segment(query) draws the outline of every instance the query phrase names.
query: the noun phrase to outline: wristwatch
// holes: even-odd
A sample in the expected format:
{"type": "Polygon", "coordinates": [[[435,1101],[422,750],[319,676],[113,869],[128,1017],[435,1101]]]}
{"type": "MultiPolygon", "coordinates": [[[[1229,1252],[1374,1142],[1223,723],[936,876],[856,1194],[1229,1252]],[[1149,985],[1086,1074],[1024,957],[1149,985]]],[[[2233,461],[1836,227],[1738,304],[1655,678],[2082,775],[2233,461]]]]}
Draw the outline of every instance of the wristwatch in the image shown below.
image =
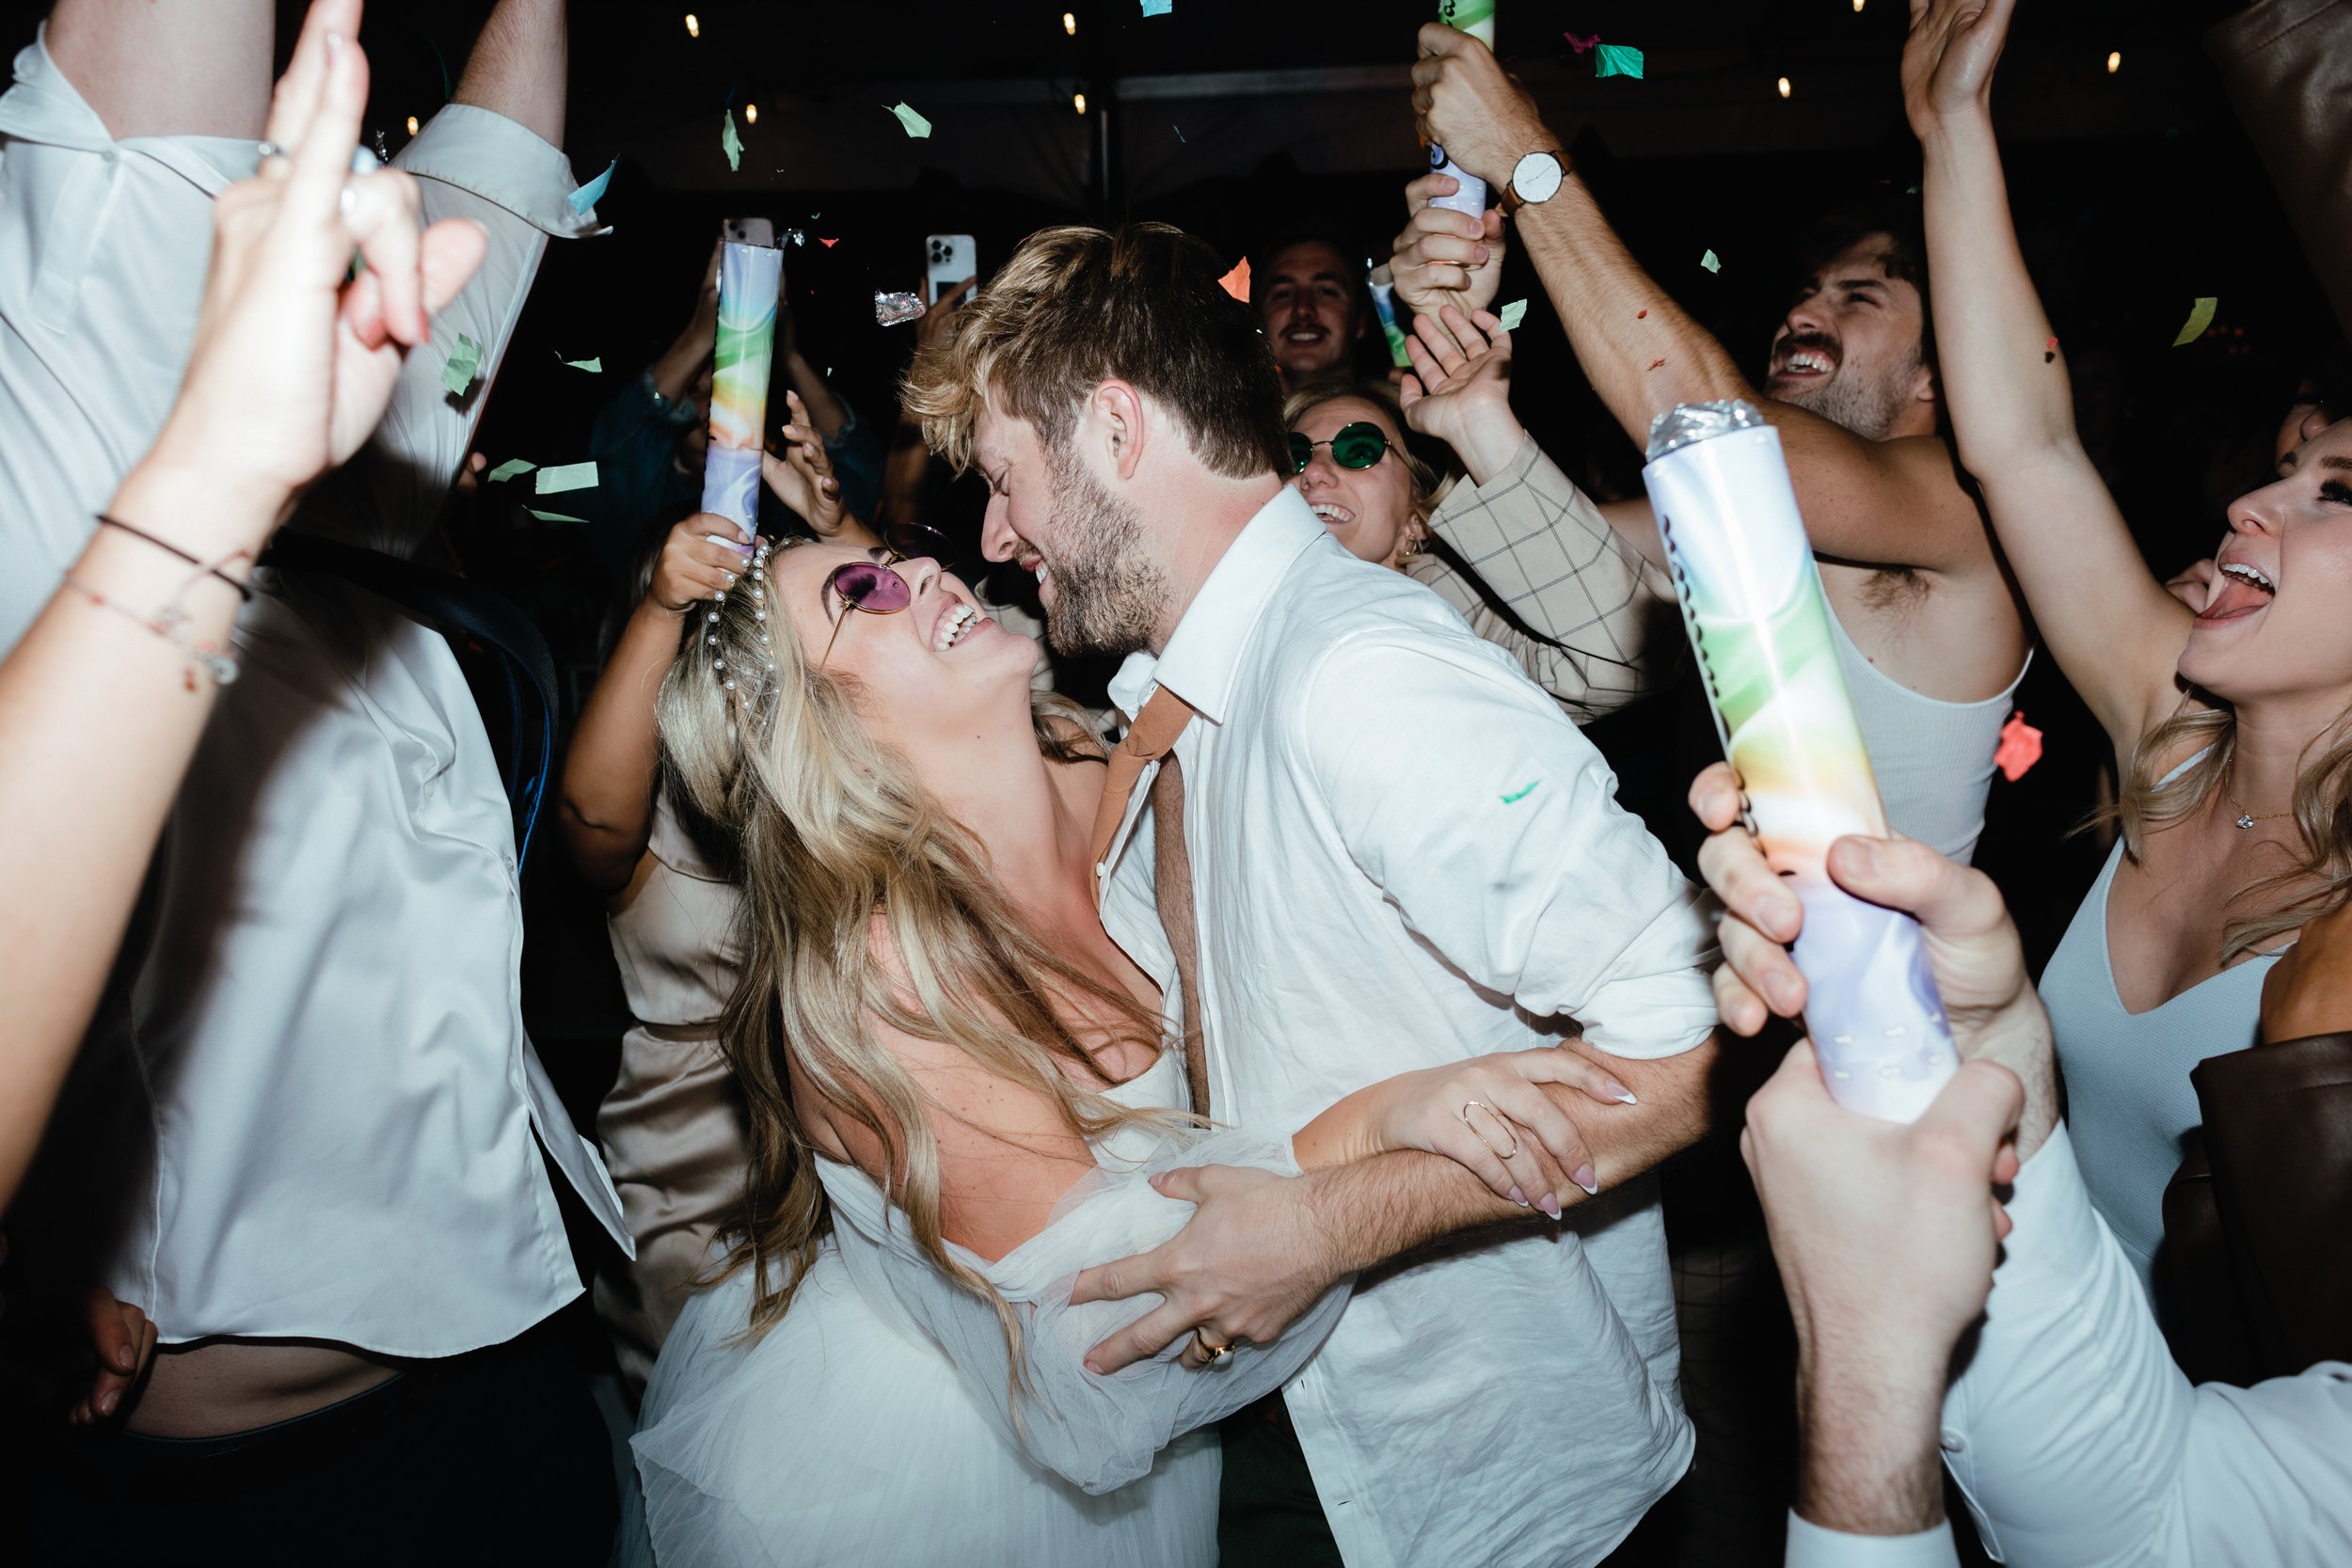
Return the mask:
{"type": "Polygon", "coordinates": [[[1521,157],[1515,166],[1500,203],[1504,218],[1513,217],[1521,206],[1546,202],[1561,189],[1566,171],[1566,154],[1561,149],[1533,150],[1521,157]]]}

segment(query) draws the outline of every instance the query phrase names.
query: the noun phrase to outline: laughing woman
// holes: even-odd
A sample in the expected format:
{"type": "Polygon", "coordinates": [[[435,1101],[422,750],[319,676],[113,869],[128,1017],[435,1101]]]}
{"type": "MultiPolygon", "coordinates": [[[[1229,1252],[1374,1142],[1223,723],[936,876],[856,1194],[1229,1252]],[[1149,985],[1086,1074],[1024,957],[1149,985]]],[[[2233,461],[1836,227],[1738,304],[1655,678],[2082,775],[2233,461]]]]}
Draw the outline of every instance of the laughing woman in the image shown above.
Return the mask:
{"type": "Polygon", "coordinates": [[[2190,609],[2146,570],[2128,526],[2077,440],[2065,363],[2018,251],[1987,102],[2014,0],[1917,0],[1902,69],[1907,113],[1921,141],[1937,349],[1961,460],[1980,484],[1991,519],[2048,648],[2108,732],[2122,780],[2120,841],[2042,978],[2068,1087],[2074,1143],[2094,1201],[2149,1284],[2161,1234],[2161,1196],[2201,1112],[2188,1072],[2200,1060],[2254,1043],[2264,974],[2306,921],[2344,905],[2352,879],[2352,423],[2310,417],[2269,483],[2231,503],[2216,572],[2190,609]]]}

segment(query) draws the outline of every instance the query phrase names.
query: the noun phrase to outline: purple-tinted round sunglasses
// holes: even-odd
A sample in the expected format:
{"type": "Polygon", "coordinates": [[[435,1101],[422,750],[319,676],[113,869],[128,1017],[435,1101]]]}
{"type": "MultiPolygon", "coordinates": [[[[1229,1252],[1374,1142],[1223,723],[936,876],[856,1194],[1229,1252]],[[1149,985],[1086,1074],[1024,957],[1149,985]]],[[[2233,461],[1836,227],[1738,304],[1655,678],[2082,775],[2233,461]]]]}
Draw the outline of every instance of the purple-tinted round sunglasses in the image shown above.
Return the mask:
{"type": "Polygon", "coordinates": [[[919,524],[897,524],[882,531],[889,562],[852,562],[835,568],[825,579],[823,592],[838,596],[844,609],[817,668],[824,669],[833,646],[851,618],[850,611],[888,615],[907,609],[913,601],[913,588],[894,568],[897,562],[928,557],[946,565],[953,556],[946,537],[937,531],[919,524]]]}

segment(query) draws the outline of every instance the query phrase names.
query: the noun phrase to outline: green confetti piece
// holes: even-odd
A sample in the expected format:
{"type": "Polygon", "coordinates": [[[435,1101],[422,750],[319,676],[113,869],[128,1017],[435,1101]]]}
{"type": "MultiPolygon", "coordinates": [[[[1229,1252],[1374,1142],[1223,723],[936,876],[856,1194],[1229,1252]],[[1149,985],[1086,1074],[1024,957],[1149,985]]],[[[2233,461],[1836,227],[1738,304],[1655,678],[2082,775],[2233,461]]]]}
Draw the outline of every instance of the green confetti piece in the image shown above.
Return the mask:
{"type": "Polygon", "coordinates": [[[446,356],[441,376],[443,384],[453,395],[464,397],[479,374],[483,354],[482,347],[466,335],[460,334],[455,347],[450,350],[446,356]]]}
{"type": "Polygon", "coordinates": [[[1721,273],[1722,264],[1715,252],[1710,248],[1705,251],[1700,263],[1703,269],[1712,273],[1721,273]]]}
{"type": "Polygon", "coordinates": [[[1501,797],[1502,802],[1505,804],[1516,803],[1534,791],[1542,781],[1538,780],[1513,793],[1501,797]]]}
{"type": "Polygon", "coordinates": [[[538,468],[534,493],[545,495],[595,487],[598,484],[597,466],[594,461],[538,468]]]}
{"type": "Polygon", "coordinates": [[[2184,325],[2172,343],[2174,347],[2185,346],[2201,337],[2213,322],[2217,307],[2217,297],[2200,296],[2195,299],[2192,310],[2184,325]]]}
{"type": "Polygon", "coordinates": [[[601,373],[602,370],[600,356],[583,359],[564,359],[558,351],[556,356],[561,363],[569,368],[578,369],[589,373],[601,373]]]}
{"type": "Polygon", "coordinates": [[[1529,301],[1521,299],[1505,304],[1498,314],[1503,331],[1516,331],[1526,317],[1529,301]]]}
{"type": "Polygon", "coordinates": [[[890,111],[898,120],[911,138],[927,138],[931,133],[931,122],[902,101],[894,106],[888,106],[890,111]]]}
{"type": "Polygon", "coordinates": [[[501,463],[488,472],[486,478],[489,483],[503,483],[534,469],[537,466],[530,461],[517,458],[501,463]]]}
{"type": "Polygon", "coordinates": [[[1596,48],[1596,77],[1605,77],[1621,75],[1638,79],[1644,78],[1645,57],[1642,49],[1630,46],[1602,43],[1596,48]]]}
{"type": "Polygon", "coordinates": [[[731,171],[739,169],[740,160],[744,148],[737,129],[730,106],[724,113],[722,135],[722,149],[727,159],[731,171]]]}
{"type": "Polygon", "coordinates": [[[540,520],[553,522],[584,524],[586,519],[572,515],[526,507],[525,510],[533,517],[540,520]]]}

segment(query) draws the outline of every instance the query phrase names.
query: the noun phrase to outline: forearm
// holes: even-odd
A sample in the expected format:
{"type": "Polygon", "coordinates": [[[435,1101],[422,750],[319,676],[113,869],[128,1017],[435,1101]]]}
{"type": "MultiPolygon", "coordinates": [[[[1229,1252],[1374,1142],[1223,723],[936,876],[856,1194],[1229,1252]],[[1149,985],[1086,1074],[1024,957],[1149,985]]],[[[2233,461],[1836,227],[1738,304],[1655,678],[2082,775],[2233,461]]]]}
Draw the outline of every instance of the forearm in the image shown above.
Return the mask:
{"type": "Polygon", "coordinates": [[[1796,1512],[1807,1521],[1826,1528],[1862,1536],[1898,1536],[1924,1532],[1945,1517],[1937,1427],[1945,1369],[1933,1362],[1896,1370],[1882,1367],[1858,1368],[1833,1344],[1821,1354],[1807,1338],[1801,1345],[1797,1397],[1801,1453],[1796,1512]]]}
{"type": "Polygon", "coordinates": [[[1998,147],[1989,114],[1981,110],[1941,120],[1922,143],[1924,223],[1931,255],[1931,284],[1940,376],[1963,464],[1981,479],[1997,483],[1999,467],[2074,445],[2075,433],[2067,372],[2015,238],[1998,147]]]}
{"type": "Polygon", "coordinates": [[[55,62],[116,138],[172,135],[204,135],[254,140],[263,132],[271,90],[275,7],[263,0],[58,0],[49,13],[45,41],[55,62]]]}
{"type": "Polygon", "coordinates": [[[922,521],[924,489],[932,458],[918,425],[902,419],[894,432],[884,461],[879,519],[883,525],[922,521]]]}
{"type": "Polygon", "coordinates": [[[564,0],[501,0],[482,28],[457,86],[453,101],[486,108],[524,126],[553,146],[561,147],[564,129],[567,71],[567,29],[564,0]]]}
{"type": "Polygon", "coordinates": [[[585,879],[604,892],[624,886],[649,839],[660,756],[655,705],[660,687],[678,650],[683,617],[661,608],[649,594],[634,610],[580,717],[564,766],[558,816],[567,846],[585,879]]]}
{"type": "Polygon", "coordinates": [[[817,431],[827,441],[837,440],[849,421],[848,410],[822,377],[796,349],[787,356],[784,366],[789,387],[800,396],[817,431]]]}
{"type": "Polygon", "coordinates": [[[1728,354],[1640,267],[1608,223],[1588,188],[1572,173],[1551,200],[1521,208],[1516,225],[1592,386],[1637,446],[1646,446],[1651,420],[1679,403],[1756,396],[1728,354]]]}
{"type": "MultiPolygon", "coordinates": [[[[17,826],[0,846],[0,884],[21,891],[0,921],[0,994],[10,998],[10,1026],[0,1048],[0,1206],[7,1202],[40,1140],[48,1112],[105,984],[161,829],[217,696],[215,682],[167,640],[62,586],[0,669],[0,817],[17,826]]],[[[180,632],[192,642],[227,648],[240,601],[232,588],[115,529],[99,529],[70,571],[76,581],[142,617],[173,604],[186,616],[180,632]]],[[[133,471],[117,493],[109,512],[209,562],[263,538],[273,516],[267,504],[229,502],[210,475],[149,465],[133,471]]],[[[228,569],[242,578],[249,561],[228,569]]]]}
{"type": "Polygon", "coordinates": [[[710,365],[715,346],[715,333],[705,329],[699,321],[691,325],[647,370],[657,391],[663,399],[675,404],[691,395],[703,371],[710,365]]]}

